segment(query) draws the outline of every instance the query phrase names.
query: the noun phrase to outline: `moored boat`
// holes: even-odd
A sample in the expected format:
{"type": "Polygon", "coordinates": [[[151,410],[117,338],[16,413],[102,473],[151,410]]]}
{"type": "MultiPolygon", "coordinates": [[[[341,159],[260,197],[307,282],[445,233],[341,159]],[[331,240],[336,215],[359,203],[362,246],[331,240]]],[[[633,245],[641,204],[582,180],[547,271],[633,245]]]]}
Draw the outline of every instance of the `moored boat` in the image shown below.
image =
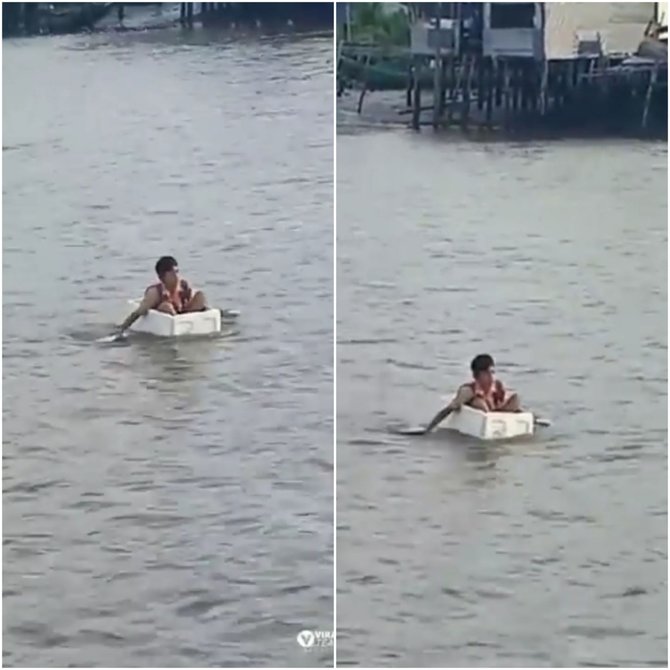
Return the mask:
{"type": "MultiPolygon", "coordinates": [[[[397,90],[405,90],[408,84],[411,61],[411,55],[404,50],[386,51],[373,48],[367,49],[363,46],[351,46],[343,45],[338,60],[337,78],[344,83],[356,83],[372,91],[397,90]]],[[[432,87],[434,76],[432,68],[421,68],[421,81],[422,87],[432,87]]]]}

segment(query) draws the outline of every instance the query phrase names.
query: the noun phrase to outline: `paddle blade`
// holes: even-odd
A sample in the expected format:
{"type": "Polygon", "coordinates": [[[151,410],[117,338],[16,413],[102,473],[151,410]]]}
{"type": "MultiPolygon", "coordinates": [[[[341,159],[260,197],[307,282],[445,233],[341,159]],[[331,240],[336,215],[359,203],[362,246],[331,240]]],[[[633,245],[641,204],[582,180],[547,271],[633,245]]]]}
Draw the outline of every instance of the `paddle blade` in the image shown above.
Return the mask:
{"type": "Polygon", "coordinates": [[[120,342],[126,339],[127,336],[125,332],[121,332],[123,333],[118,333],[102,337],[96,340],[97,343],[111,343],[120,342]]]}
{"type": "Polygon", "coordinates": [[[408,436],[413,436],[424,435],[426,432],[425,428],[418,426],[419,427],[397,428],[393,430],[396,434],[408,436]]]}
{"type": "Polygon", "coordinates": [[[535,417],[534,422],[535,425],[539,427],[551,427],[552,423],[549,419],[537,417],[535,417]]]}

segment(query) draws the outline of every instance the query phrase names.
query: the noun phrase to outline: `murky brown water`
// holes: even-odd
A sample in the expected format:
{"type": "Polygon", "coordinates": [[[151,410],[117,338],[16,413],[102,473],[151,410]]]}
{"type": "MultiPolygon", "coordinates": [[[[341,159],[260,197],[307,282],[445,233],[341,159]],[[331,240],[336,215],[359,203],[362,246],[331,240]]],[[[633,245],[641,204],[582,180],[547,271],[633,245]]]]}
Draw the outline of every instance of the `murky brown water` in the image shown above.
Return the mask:
{"type": "Polygon", "coordinates": [[[430,133],[351,131],[338,128],[337,168],[338,340],[338,517],[337,564],[338,665],[433,666],[667,665],[667,146],[633,142],[473,143],[437,139],[430,133]],[[470,358],[483,350],[494,354],[501,377],[520,392],[528,405],[554,420],[554,426],[527,443],[485,447],[440,431],[427,439],[391,436],[388,424],[427,422],[440,406],[440,399],[467,378],[470,358]]]}
{"type": "Polygon", "coordinates": [[[291,38],[236,40],[209,32],[174,31],[121,35],[3,41],[4,443],[3,649],[5,666],[135,666],[330,665],[332,650],[305,652],[295,640],[303,628],[331,629],[333,608],[332,373],[332,39],[291,38]],[[100,347],[92,341],[121,318],[124,304],[153,280],[153,263],[162,253],[175,253],[185,274],[206,290],[214,304],[243,311],[238,335],[225,339],[168,343],[132,339],[126,347],[100,347]]]}

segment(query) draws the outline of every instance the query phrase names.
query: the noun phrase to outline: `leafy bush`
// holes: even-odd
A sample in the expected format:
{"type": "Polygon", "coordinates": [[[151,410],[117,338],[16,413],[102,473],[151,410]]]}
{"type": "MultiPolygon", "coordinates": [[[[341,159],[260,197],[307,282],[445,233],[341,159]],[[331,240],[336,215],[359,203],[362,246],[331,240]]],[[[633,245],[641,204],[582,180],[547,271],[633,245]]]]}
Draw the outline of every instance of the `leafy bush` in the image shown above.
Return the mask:
{"type": "Polygon", "coordinates": [[[390,12],[384,8],[383,3],[352,3],[352,22],[351,33],[353,41],[359,43],[368,43],[382,45],[409,46],[410,40],[410,29],[408,16],[404,10],[400,9],[390,12]]]}

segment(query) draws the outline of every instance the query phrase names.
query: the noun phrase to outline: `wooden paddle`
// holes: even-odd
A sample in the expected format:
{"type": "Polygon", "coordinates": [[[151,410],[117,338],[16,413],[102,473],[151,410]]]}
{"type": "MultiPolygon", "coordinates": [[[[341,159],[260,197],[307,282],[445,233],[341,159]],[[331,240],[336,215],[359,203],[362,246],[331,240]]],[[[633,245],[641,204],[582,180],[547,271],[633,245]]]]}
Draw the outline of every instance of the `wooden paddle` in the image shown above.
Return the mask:
{"type": "Polygon", "coordinates": [[[399,429],[394,429],[393,432],[400,435],[409,436],[417,436],[426,434],[427,431],[425,427],[409,427],[411,428],[399,429]]]}
{"type": "Polygon", "coordinates": [[[99,343],[113,343],[122,341],[127,338],[127,331],[121,331],[114,334],[111,334],[97,339],[96,342],[99,343]]]}

